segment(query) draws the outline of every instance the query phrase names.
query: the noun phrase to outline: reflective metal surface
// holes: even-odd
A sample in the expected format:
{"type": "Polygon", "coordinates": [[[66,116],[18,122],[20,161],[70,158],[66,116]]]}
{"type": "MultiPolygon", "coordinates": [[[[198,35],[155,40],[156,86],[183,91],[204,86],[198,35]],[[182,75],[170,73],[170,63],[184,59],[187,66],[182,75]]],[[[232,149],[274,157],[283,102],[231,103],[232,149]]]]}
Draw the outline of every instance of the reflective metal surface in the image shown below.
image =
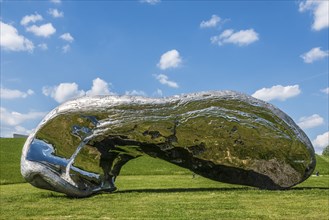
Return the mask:
{"type": "Polygon", "coordinates": [[[37,187],[62,192],[70,196],[83,197],[102,191],[116,191],[114,182],[122,166],[132,159],[147,154],[171,162],[205,177],[222,182],[247,185],[267,189],[282,189],[291,187],[307,179],[315,168],[315,157],[312,145],[307,137],[291,118],[274,106],[246,95],[230,91],[204,92],[159,99],[123,96],[122,97],[112,96],[85,97],[64,103],[49,113],[29,137],[24,146],[21,162],[21,172],[26,180],[37,187]]]}

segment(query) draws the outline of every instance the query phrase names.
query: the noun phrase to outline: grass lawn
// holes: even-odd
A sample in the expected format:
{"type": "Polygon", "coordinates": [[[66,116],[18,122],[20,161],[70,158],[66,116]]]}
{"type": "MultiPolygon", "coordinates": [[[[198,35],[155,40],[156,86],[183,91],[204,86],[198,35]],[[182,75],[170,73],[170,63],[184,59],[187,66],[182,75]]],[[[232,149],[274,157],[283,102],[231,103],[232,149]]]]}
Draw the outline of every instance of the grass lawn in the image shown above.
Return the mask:
{"type": "Polygon", "coordinates": [[[19,171],[19,163],[20,153],[23,141],[11,139],[15,141],[15,144],[0,138],[1,144],[1,154],[0,219],[321,219],[329,219],[329,174],[329,160],[325,156],[320,159],[317,167],[321,176],[311,176],[308,180],[289,190],[275,191],[260,190],[249,187],[226,184],[209,180],[199,176],[192,178],[191,172],[163,161],[148,157],[142,157],[128,163],[117,180],[118,191],[110,194],[99,194],[88,198],[80,199],[69,198],[62,194],[36,188],[27,183],[22,183],[19,171]]]}
{"type": "Polygon", "coordinates": [[[329,219],[329,200],[328,176],[311,177],[309,182],[290,190],[280,191],[269,191],[240,186],[219,183],[199,177],[193,178],[189,175],[142,175],[134,176],[118,176],[118,191],[111,194],[100,194],[89,198],[79,199],[69,198],[62,194],[37,189],[27,184],[19,184],[1,185],[1,219],[329,219]]]}
{"type": "Polygon", "coordinates": [[[14,183],[25,182],[23,178],[20,174],[20,159],[23,145],[24,145],[26,139],[24,138],[0,138],[0,184],[7,184],[14,183]]]}

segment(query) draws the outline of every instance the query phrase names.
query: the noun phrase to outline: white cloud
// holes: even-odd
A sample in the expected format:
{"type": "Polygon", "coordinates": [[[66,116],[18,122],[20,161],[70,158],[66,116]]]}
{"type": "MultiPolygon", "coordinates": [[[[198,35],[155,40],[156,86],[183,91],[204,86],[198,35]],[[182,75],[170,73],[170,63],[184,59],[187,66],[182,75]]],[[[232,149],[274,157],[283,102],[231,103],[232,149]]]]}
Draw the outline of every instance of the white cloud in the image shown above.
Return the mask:
{"type": "Polygon", "coordinates": [[[312,142],[313,146],[314,146],[315,150],[318,154],[321,154],[323,150],[323,148],[324,148],[329,145],[329,131],[326,132],[317,136],[312,142]]]}
{"type": "Polygon", "coordinates": [[[303,129],[306,129],[316,127],[321,125],[324,124],[324,119],[320,116],[317,114],[313,114],[313,115],[306,117],[302,117],[299,119],[298,126],[303,129]]]}
{"type": "Polygon", "coordinates": [[[74,39],[71,35],[70,33],[65,33],[60,36],[61,39],[71,43],[75,40],[74,39]]]}
{"type": "Polygon", "coordinates": [[[3,99],[12,99],[21,98],[25,98],[30,95],[33,95],[34,93],[34,91],[30,89],[25,92],[23,92],[19,90],[14,90],[8,89],[1,87],[0,90],[0,97],[3,99]]]}
{"type": "Polygon", "coordinates": [[[31,133],[35,130],[33,129],[26,129],[25,127],[18,125],[19,126],[15,126],[15,133],[26,135],[32,134],[31,133]]]}
{"type": "Polygon", "coordinates": [[[103,80],[99,78],[97,78],[93,80],[93,84],[91,89],[86,92],[83,90],[79,90],[79,88],[78,84],[74,82],[72,83],[60,83],[59,85],[51,87],[47,86],[42,87],[42,91],[45,96],[49,96],[59,103],[65,102],[65,101],[76,98],[86,95],[90,96],[97,95],[110,95],[115,93],[110,92],[109,88],[110,84],[103,80]]]}
{"type": "Polygon", "coordinates": [[[14,133],[15,134],[28,135],[32,133],[35,130],[33,129],[27,129],[24,127],[20,125],[16,125],[18,126],[1,126],[0,135],[0,137],[7,137],[12,138],[14,133]]]}
{"type": "Polygon", "coordinates": [[[160,75],[155,75],[155,77],[161,84],[166,85],[173,88],[178,88],[179,86],[176,82],[172,81],[169,80],[168,76],[167,76],[163,74],[158,74],[160,75]]]}
{"type": "Polygon", "coordinates": [[[1,124],[12,126],[16,126],[27,121],[32,120],[39,119],[45,116],[46,112],[39,112],[31,111],[27,113],[12,112],[7,110],[6,108],[0,107],[1,112],[0,116],[1,120],[1,124]]]}
{"type": "Polygon", "coordinates": [[[53,99],[59,103],[61,103],[70,99],[77,98],[82,96],[86,94],[85,93],[83,90],[79,90],[78,87],[79,86],[75,83],[60,83],[59,85],[52,87],[43,87],[42,91],[44,95],[52,97],[53,99]]]}
{"type": "Polygon", "coordinates": [[[39,26],[33,25],[25,29],[29,32],[31,32],[37,36],[44,37],[48,37],[55,33],[56,31],[56,30],[51,23],[49,23],[39,26]]]}
{"type": "Polygon", "coordinates": [[[221,20],[221,18],[220,17],[216,15],[212,15],[210,19],[206,21],[202,21],[200,24],[200,27],[203,28],[207,28],[216,27],[217,25],[221,20]]]}
{"type": "Polygon", "coordinates": [[[47,50],[48,48],[47,44],[46,43],[45,43],[38,44],[38,47],[42,50],[47,50]]]}
{"type": "Polygon", "coordinates": [[[141,3],[145,3],[153,5],[157,4],[161,2],[161,0],[140,0],[141,3]]]}
{"type": "Polygon", "coordinates": [[[60,4],[61,2],[61,0],[51,0],[49,1],[56,4],[60,4]]]}
{"type": "Polygon", "coordinates": [[[302,12],[308,11],[308,10],[312,12],[314,21],[312,25],[312,29],[318,31],[325,28],[329,27],[329,1],[325,0],[321,1],[317,0],[307,0],[305,1],[300,3],[299,6],[299,11],[302,12]]]}
{"type": "Polygon", "coordinates": [[[43,17],[37,13],[30,15],[28,15],[24,16],[21,21],[20,24],[24,26],[28,25],[30,23],[34,23],[38,21],[42,21],[43,19],[43,17]]]}
{"type": "Polygon", "coordinates": [[[163,95],[163,91],[161,89],[157,89],[153,94],[153,96],[157,96],[162,97],[163,95]]]}
{"type": "Polygon", "coordinates": [[[34,130],[35,129],[28,129],[20,125],[14,126],[5,126],[2,124],[1,123],[0,136],[1,137],[8,137],[12,138],[13,136],[13,134],[18,134],[27,135],[31,134],[34,130]]]}
{"type": "Polygon", "coordinates": [[[65,53],[69,52],[71,48],[72,47],[68,44],[64,45],[62,48],[62,52],[65,53]]]}
{"type": "Polygon", "coordinates": [[[160,69],[164,70],[170,68],[177,68],[182,62],[182,60],[178,51],[174,49],[174,50],[167,51],[167,52],[162,55],[161,56],[159,63],[157,65],[160,69]]]}
{"type": "Polygon", "coordinates": [[[144,91],[138,90],[133,90],[131,91],[127,91],[126,90],[125,95],[134,96],[147,96],[147,95],[144,91]]]}
{"type": "Polygon", "coordinates": [[[329,56],[329,51],[322,51],[320,47],[315,47],[317,48],[313,48],[309,51],[305,53],[300,56],[304,61],[306,63],[313,63],[315,61],[323,59],[328,56],[329,56]]]}
{"type": "Polygon", "coordinates": [[[57,18],[64,17],[64,12],[60,11],[56,10],[58,9],[52,9],[52,8],[48,10],[48,14],[50,14],[53,18],[57,18]]]}
{"type": "Polygon", "coordinates": [[[254,42],[259,40],[258,34],[259,36],[259,34],[252,29],[242,30],[236,32],[235,33],[233,29],[228,29],[224,31],[218,36],[214,36],[210,38],[211,42],[211,43],[221,45],[229,43],[238,45],[239,46],[245,46],[250,44],[254,42]]]}
{"type": "Polygon", "coordinates": [[[273,86],[270,88],[263,88],[259,90],[258,90],[253,94],[252,95],[253,97],[266,101],[268,101],[276,99],[281,101],[285,101],[286,99],[291,98],[300,94],[301,92],[300,88],[299,90],[299,85],[288,86],[276,85],[277,86],[273,86]]]}
{"type": "Polygon", "coordinates": [[[105,81],[99,78],[97,78],[93,80],[93,84],[91,90],[87,91],[86,94],[86,95],[90,96],[97,95],[105,95],[114,94],[110,92],[109,88],[110,84],[105,81]]]}
{"type": "Polygon", "coordinates": [[[329,94],[329,87],[326,88],[321,90],[321,92],[326,93],[324,94],[329,94]]]}
{"type": "Polygon", "coordinates": [[[18,34],[18,32],[16,28],[8,24],[4,23],[0,20],[0,43],[1,47],[5,50],[12,51],[24,51],[33,52],[34,48],[34,44],[29,40],[23,36],[18,34]]]}

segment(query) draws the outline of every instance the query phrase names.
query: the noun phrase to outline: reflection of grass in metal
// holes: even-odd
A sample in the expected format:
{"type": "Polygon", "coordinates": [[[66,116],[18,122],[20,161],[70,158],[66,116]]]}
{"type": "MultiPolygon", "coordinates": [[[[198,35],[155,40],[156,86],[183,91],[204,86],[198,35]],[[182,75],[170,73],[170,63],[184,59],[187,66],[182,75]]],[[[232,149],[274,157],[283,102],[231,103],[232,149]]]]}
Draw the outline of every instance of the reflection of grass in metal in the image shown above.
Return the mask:
{"type": "MultiPolygon", "coordinates": [[[[201,159],[228,166],[238,168],[255,170],[255,165],[260,161],[269,161],[274,158],[278,161],[277,165],[282,164],[282,170],[286,163],[295,169],[297,178],[302,180],[306,167],[310,162],[309,152],[297,138],[288,125],[268,109],[237,100],[217,98],[192,100],[187,102],[177,103],[130,105],[124,104],[112,107],[101,112],[96,111],[89,113],[96,117],[103,124],[106,120],[111,122],[104,134],[99,137],[123,136],[140,144],[145,143],[159,145],[168,145],[168,147],[178,147],[191,149],[200,148],[201,144],[204,152],[200,151],[196,156],[201,159]]],[[[76,125],[90,128],[94,128],[92,123],[84,117],[89,114],[87,110],[86,112],[68,113],[58,116],[44,126],[37,134],[38,138],[46,140],[55,146],[57,155],[69,158],[80,143],[80,138],[71,135],[72,126],[76,125]]],[[[88,156],[89,151],[83,150],[75,163],[78,167],[95,172],[99,169],[95,163],[88,156]],[[83,161],[88,161],[88,167],[83,167],[83,161]]]]}
{"type": "Polygon", "coordinates": [[[311,177],[301,185],[290,190],[276,191],[259,190],[248,187],[225,184],[209,180],[198,176],[192,180],[192,175],[140,175],[138,176],[118,176],[118,183],[119,190],[114,193],[96,195],[92,197],[83,199],[71,199],[62,194],[56,193],[35,188],[28,184],[1,185],[1,219],[129,219],[327,219],[328,215],[329,176],[311,177]]]}
{"type": "MultiPolygon", "coordinates": [[[[20,159],[22,150],[25,140],[24,138],[19,138],[15,139],[11,138],[0,138],[0,184],[20,183],[24,181],[20,173],[20,159]]],[[[143,156],[129,162],[123,167],[120,175],[170,175],[191,174],[191,171],[179,167],[175,165],[165,161],[147,156],[143,156]]],[[[320,175],[329,175],[329,157],[321,156],[316,155],[317,163],[315,170],[320,172],[320,175]]],[[[90,168],[91,171],[99,169],[101,173],[97,160],[95,160],[96,163],[94,167],[90,168]]],[[[96,158],[97,158],[97,152],[93,151],[96,158]]],[[[86,159],[90,159],[90,157],[85,158],[80,158],[82,160],[86,159]]],[[[95,148],[90,147],[91,150],[95,148]]],[[[88,146],[87,148],[84,150],[88,150],[88,146]]],[[[79,156],[77,157],[79,160],[79,156]]]]}
{"type": "Polygon", "coordinates": [[[78,137],[71,135],[72,125],[78,125],[82,126],[87,123],[83,121],[79,115],[60,115],[53,119],[44,126],[36,135],[37,139],[45,140],[54,146],[56,155],[62,157],[69,159],[75,151],[79,145],[81,141],[78,137]]]}
{"type": "Polygon", "coordinates": [[[96,148],[86,145],[80,152],[77,156],[74,163],[74,166],[79,168],[83,170],[95,173],[102,174],[103,171],[99,165],[100,154],[97,150],[96,148]],[[84,165],[89,165],[87,166],[84,165]]]}

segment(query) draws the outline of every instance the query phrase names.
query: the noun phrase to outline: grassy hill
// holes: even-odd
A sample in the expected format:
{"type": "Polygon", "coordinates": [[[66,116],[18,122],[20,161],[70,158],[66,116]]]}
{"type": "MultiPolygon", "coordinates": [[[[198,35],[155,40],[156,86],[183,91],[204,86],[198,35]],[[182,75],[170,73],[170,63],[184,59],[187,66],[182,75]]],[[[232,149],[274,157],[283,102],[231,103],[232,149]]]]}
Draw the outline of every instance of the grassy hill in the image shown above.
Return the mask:
{"type": "Polygon", "coordinates": [[[0,184],[20,183],[25,181],[24,180],[20,173],[20,159],[23,145],[24,145],[26,139],[24,138],[0,138],[0,184]]]}
{"type": "Polygon", "coordinates": [[[320,175],[329,175],[329,156],[317,155],[316,156],[317,163],[314,173],[317,171],[318,171],[320,175]]]}
{"type": "MultiPolygon", "coordinates": [[[[24,144],[25,140],[24,138],[0,138],[0,184],[4,184],[19,183],[25,182],[20,173],[20,159],[22,148],[24,144]]],[[[120,175],[173,175],[188,174],[192,174],[191,171],[184,169],[172,164],[162,160],[153,158],[148,156],[143,156],[131,161],[124,166],[120,175]]],[[[316,155],[317,165],[315,171],[319,171],[320,175],[329,175],[329,157],[316,155]]]]}

